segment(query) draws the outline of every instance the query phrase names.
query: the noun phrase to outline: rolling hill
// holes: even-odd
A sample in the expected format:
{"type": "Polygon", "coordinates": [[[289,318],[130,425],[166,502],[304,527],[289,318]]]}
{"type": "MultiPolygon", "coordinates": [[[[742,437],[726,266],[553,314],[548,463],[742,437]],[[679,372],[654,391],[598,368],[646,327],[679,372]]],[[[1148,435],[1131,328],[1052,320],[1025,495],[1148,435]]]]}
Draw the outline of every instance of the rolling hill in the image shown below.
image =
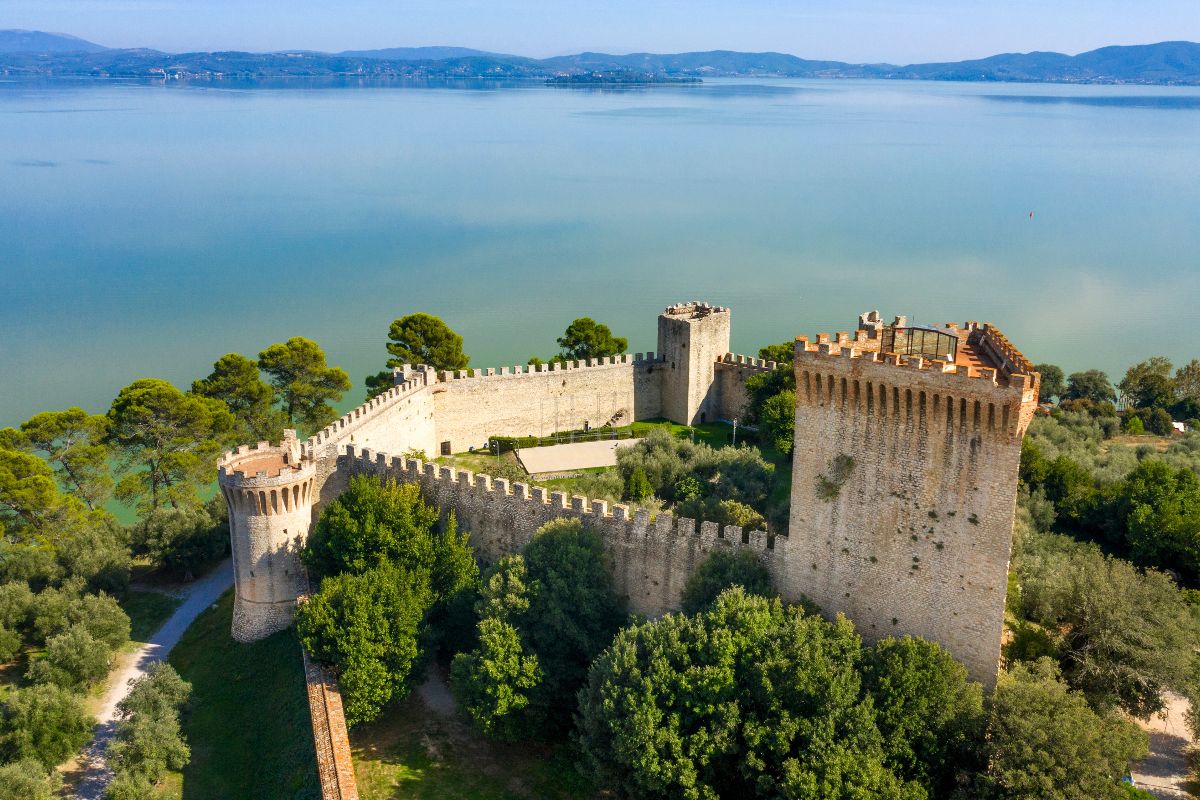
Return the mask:
{"type": "Polygon", "coordinates": [[[408,47],[345,51],[333,54],[312,51],[183,53],[172,54],[151,50],[111,49],[63,34],[0,30],[0,75],[207,79],[287,77],[547,79],[591,74],[632,72],[651,78],[757,77],[845,78],[1076,83],[1127,83],[1169,85],[1200,85],[1200,44],[1180,41],[1143,45],[1105,47],[1072,56],[1053,52],[1008,53],[968,61],[903,65],[857,64],[826,60],[809,60],[785,53],[751,53],[725,50],[671,54],[635,53],[622,55],[590,52],[540,59],[493,53],[460,47],[408,47]]]}

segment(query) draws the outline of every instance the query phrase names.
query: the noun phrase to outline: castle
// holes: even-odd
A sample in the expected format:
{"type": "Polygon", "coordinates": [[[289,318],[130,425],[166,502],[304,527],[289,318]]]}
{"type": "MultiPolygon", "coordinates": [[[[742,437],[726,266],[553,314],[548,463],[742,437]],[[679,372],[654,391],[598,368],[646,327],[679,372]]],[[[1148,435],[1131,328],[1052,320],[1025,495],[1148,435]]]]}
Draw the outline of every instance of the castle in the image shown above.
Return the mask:
{"type": "Polygon", "coordinates": [[[395,385],[302,443],[290,431],[277,447],[265,442],[228,453],[219,462],[219,485],[228,503],[236,584],[233,636],[245,642],[289,626],[297,597],[306,587],[297,554],[322,507],[344,490],[351,475],[366,472],[420,484],[429,502],[454,513],[485,562],[519,550],[542,524],[557,517],[575,517],[602,534],[616,587],[635,611],[655,616],[677,608],[684,583],[716,547],[748,548],[768,567],[784,600],[814,599],[827,613],[844,612],[868,640],[909,633],[940,642],[984,685],[993,685],[998,669],[1021,440],[1036,405],[1040,376],[998,330],[988,325],[908,326],[902,317],[885,326],[876,312],[860,316],[857,332],[795,339],[796,440],[788,532],[749,531],[615,504],[452,469],[405,455],[415,453],[447,455],[485,446],[490,436],[528,436],[662,418],[687,425],[736,418],[746,410],[746,379],[777,364],[730,353],[730,310],[694,301],[669,307],[658,317],[658,351],[571,363],[438,373],[422,364],[395,369],[395,385]]]}

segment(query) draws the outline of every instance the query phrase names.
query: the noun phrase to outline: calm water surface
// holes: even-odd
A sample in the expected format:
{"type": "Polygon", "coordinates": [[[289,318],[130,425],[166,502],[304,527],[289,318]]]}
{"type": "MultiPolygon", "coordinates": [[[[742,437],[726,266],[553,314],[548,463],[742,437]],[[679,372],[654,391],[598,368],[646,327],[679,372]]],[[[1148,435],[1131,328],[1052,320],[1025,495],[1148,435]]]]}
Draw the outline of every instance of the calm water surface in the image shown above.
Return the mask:
{"type": "Polygon", "coordinates": [[[1034,359],[1119,373],[1133,361],[1158,352],[1180,361],[1200,354],[1200,89],[831,81],[742,80],[612,93],[545,87],[281,88],[0,83],[0,425],[17,423],[37,411],[79,404],[101,412],[120,387],[141,376],[160,376],[185,386],[226,351],[255,352],[295,334],[317,339],[357,383],[349,401],[362,398],[362,376],[383,366],[387,324],[414,309],[437,313],[463,334],[474,366],[499,366],[554,352],[554,339],[574,316],[594,315],[631,339],[631,350],[653,349],[655,314],[672,301],[700,298],[733,307],[735,348],[743,352],[802,333],[852,328],[856,313],[873,308],[930,322],[975,319],[995,321],[1034,359]]]}

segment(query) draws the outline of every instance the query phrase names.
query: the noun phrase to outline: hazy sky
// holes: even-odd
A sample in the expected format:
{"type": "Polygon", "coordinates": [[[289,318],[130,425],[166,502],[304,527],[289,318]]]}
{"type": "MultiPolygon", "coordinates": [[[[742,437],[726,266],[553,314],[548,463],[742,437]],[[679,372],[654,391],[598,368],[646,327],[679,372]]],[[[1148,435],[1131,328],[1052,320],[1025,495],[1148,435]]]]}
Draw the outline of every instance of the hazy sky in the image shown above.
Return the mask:
{"type": "Polygon", "coordinates": [[[1200,3],[1196,0],[586,0],[323,0],[0,0],[0,28],[25,28],[70,33],[113,47],[147,46],[170,51],[230,49],[258,50],[297,49],[335,50],[418,45],[455,45],[535,56],[563,54],[582,50],[671,52],[708,49],[775,50],[812,58],[905,63],[917,61],[954,60],[1011,51],[1050,50],[1074,53],[1109,44],[1130,44],[1182,39],[1200,41],[1200,3]]]}

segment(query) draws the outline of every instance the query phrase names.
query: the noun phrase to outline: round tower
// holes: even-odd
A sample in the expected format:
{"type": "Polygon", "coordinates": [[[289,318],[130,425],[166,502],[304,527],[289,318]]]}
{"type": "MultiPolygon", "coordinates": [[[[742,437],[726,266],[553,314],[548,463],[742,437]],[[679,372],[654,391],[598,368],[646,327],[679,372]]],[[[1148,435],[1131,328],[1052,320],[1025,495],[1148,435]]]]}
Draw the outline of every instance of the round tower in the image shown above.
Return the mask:
{"type": "Polygon", "coordinates": [[[255,447],[243,446],[219,460],[219,484],[228,506],[235,584],[235,601],[231,635],[238,641],[248,642],[263,638],[292,624],[296,599],[307,586],[298,553],[305,542],[311,521],[316,468],[313,460],[303,459],[295,431],[287,430],[279,447],[263,441],[255,447]]]}

